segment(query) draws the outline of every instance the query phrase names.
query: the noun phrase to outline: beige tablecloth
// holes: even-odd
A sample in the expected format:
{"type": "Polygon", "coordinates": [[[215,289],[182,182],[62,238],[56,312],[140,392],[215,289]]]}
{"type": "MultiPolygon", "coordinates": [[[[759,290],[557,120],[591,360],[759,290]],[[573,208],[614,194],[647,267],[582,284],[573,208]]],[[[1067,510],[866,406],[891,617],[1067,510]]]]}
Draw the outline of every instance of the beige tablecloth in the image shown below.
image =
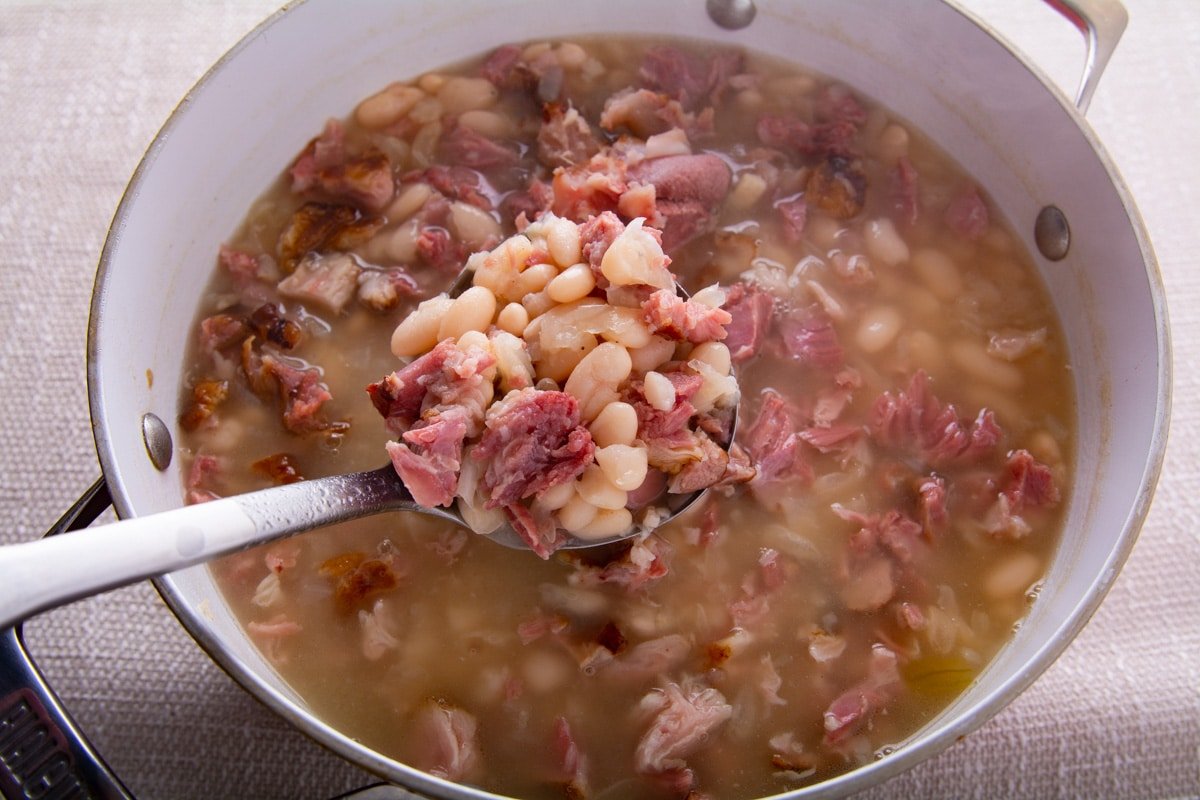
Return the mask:
{"type": "MultiPolygon", "coordinates": [[[[1171,442],[1153,510],[1129,561],[1104,605],[1062,658],[1010,707],[954,748],[868,794],[871,798],[1200,798],[1200,405],[1200,233],[1200,5],[1191,0],[1127,0],[1132,21],[1088,114],[1137,198],[1158,255],[1170,302],[1176,372],[1171,442]]],[[[275,0],[169,3],[160,0],[7,2],[0,3],[0,500],[0,543],[35,538],[99,473],[89,426],[85,384],[85,333],[93,275],[108,224],[131,171],[176,102],[217,57],[271,10],[275,0]]],[[[120,776],[140,798],[323,798],[365,783],[368,776],[304,738],[241,691],[196,647],[148,585],[138,585],[46,614],[26,627],[31,646],[67,705],[120,776]]],[[[973,0],[969,4],[1065,84],[1073,83],[1083,52],[1077,33],[1036,0],[973,0]]]]}

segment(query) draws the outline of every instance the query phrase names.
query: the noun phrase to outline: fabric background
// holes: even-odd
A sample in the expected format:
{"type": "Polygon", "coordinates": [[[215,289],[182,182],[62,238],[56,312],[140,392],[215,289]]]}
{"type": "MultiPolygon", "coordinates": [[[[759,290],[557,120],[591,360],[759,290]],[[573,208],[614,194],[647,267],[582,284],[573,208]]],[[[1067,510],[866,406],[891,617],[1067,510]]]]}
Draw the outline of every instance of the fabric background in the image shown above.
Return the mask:
{"type": "MultiPolygon", "coordinates": [[[[1132,23],[1099,88],[1089,118],[1136,196],[1154,244],[1167,288],[1175,353],[1174,414],[1165,470],[1141,538],[1104,605],[1066,653],[1019,699],[959,745],[865,795],[871,798],[1200,798],[1200,407],[1200,239],[1196,216],[1200,166],[1200,8],[1190,0],[1126,0],[1132,23]]],[[[185,92],[225,50],[274,9],[274,0],[206,2],[9,2],[0,2],[0,422],[0,543],[37,537],[99,474],[88,418],[84,355],[90,291],[103,239],[126,182],[153,136],[185,92]]],[[[142,798],[324,798],[363,784],[369,776],[306,739],[239,689],[189,638],[147,583],[45,614],[26,626],[31,649],[84,730],[134,792],[142,798]]],[[[1074,85],[1084,49],[1076,32],[1036,0],[973,0],[967,3],[1064,85],[1074,85]]]]}

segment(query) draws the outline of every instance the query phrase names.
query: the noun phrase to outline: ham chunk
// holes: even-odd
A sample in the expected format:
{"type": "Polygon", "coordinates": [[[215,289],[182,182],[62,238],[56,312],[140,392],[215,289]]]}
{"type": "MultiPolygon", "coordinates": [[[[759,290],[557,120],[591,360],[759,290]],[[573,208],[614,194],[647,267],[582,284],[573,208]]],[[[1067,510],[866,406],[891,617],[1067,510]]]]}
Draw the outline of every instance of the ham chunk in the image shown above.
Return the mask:
{"type": "Polygon", "coordinates": [[[480,395],[492,387],[482,374],[496,362],[493,355],[479,348],[459,349],[451,339],[441,342],[428,353],[366,389],[375,407],[384,418],[389,431],[398,436],[412,428],[425,412],[436,406],[467,405],[471,411],[472,429],[482,422],[485,399],[480,395]]]}
{"type": "Polygon", "coordinates": [[[486,508],[507,506],[578,477],[593,457],[595,445],[587,428],[581,425],[578,402],[572,395],[557,391],[543,391],[530,388],[512,392],[488,411],[485,430],[479,443],[472,451],[471,458],[490,460],[480,482],[487,496],[486,508]]]}
{"type": "Polygon", "coordinates": [[[872,647],[868,662],[867,676],[834,700],[824,714],[825,742],[827,746],[836,747],[867,726],[873,716],[884,710],[899,694],[902,684],[897,665],[898,661],[895,653],[882,645],[877,644],[872,647]]]}
{"type": "Polygon", "coordinates": [[[726,303],[721,307],[729,313],[731,320],[725,326],[727,335],[724,341],[730,352],[732,361],[736,364],[744,362],[757,355],[769,330],[774,312],[774,296],[750,284],[736,283],[727,290],[726,303]]]}
{"type": "Polygon", "coordinates": [[[731,187],[732,173],[723,160],[711,154],[674,155],[644,160],[628,170],[628,180],[655,186],[655,208],[662,218],[663,248],[669,252],[678,248],[700,235],[711,231],[715,223],[715,214],[731,187]]]}
{"type": "Polygon", "coordinates": [[[468,414],[461,409],[452,408],[423,420],[403,434],[403,442],[388,442],[386,448],[395,469],[417,503],[427,507],[448,506],[453,502],[458,485],[458,475],[461,465],[463,445],[469,426],[468,414]]]}
{"type": "Polygon", "coordinates": [[[338,314],[357,291],[360,269],[351,256],[341,253],[322,255],[313,253],[301,260],[293,273],[278,283],[279,294],[290,299],[321,306],[338,314]]]}
{"type": "Polygon", "coordinates": [[[989,229],[990,221],[988,209],[975,186],[967,186],[954,196],[944,212],[943,221],[948,228],[960,237],[970,241],[975,241],[983,237],[989,229]]]}
{"type": "Polygon", "coordinates": [[[537,155],[539,162],[551,169],[558,167],[568,167],[586,162],[600,150],[600,144],[588,123],[575,108],[564,109],[561,105],[553,104],[546,108],[543,121],[537,137],[537,155]]]}
{"type": "Polygon", "coordinates": [[[800,317],[789,317],[780,324],[784,347],[793,360],[805,365],[824,369],[837,370],[844,364],[844,353],[831,319],[823,311],[812,310],[800,317]]]}
{"type": "Polygon", "coordinates": [[[292,189],[298,193],[317,190],[333,198],[347,200],[370,211],[380,211],[393,196],[395,185],[390,161],[384,153],[373,148],[360,155],[350,157],[346,151],[344,129],[339,121],[330,118],[321,135],[308,143],[291,167],[292,189]]]}
{"type": "Polygon", "coordinates": [[[671,682],[662,688],[652,690],[640,703],[641,711],[654,715],[651,724],[639,742],[635,752],[635,769],[641,774],[657,774],[686,768],[685,758],[691,755],[709,741],[711,734],[732,716],[732,707],[718,690],[690,682],[683,685],[671,682]]]}
{"type": "Polygon", "coordinates": [[[655,292],[642,305],[643,318],[653,332],[674,340],[686,340],[694,344],[722,340],[727,336],[725,327],[732,319],[730,313],[720,308],[713,308],[691,300],[683,300],[673,290],[662,289],[655,292]]]}
{"type": "Polygon", "coordinates": [[[1003,435],[991,411],[983,408],[973,422],[967,423],[960,419],[953,405],[944,405],[930,392],[928,375],[920,369],[913,376],[906,390],[898,393],[884,392],[872,407],[869,419],[869,430],[880,444],[918,455],[928,464],[935,467],[977,462],[994,451],[1003,435]]]}
{"type": "Polygon", "coordinates": [[[280,395],[284,402],[283,421],[289,431],[303,433],[329,428],[328,422],[317,415],[323,404],[333,398],[328,388],[321,379],[320,369],[314,367],[300,368],[271,355],[264,355],[261,362],[264,373],[276,379],[280,395]]]}
{"type": "Polygon", "coordinates": [[[515,165],[520,161],[521,155],[515,147],[494,141],[465,126],[458,125],[440,141],[440,153],[447,162],[475,169],[488,169],[515,165]]]}
{"type": "Polygon", "coordinates": [[[482,766],[477,739],[477,721],[470,713],[458,708],[441,702],[431,701],[418,710],[408,740],[415,743],[416,752],[412,755],[412,764],[437,777],[452,781],[462,781],[477,773],[482,766]]]}
{"type": "Polygon", "coordinates": [[[776,481],[795,477],[805,480],[811,480],[812,468],[802,460],[798,452],[800,437],[798,412],[778,393],[773,390],[763,392],[762,402],[758,415],[746,436],[745,448],[758,472],[750,486],[759,487],[776,481]]]}

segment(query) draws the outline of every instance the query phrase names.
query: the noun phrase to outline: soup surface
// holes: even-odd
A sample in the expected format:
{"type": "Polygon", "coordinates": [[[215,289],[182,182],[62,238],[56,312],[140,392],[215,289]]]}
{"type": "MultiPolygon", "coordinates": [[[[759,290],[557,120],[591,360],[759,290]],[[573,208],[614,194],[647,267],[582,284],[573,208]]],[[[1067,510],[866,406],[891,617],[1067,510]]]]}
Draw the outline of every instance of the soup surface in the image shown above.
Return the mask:
{"type": "MultiPolygon", "coordinates": [[[[603,39],[515,46],[387,88],[359,104],[350,119],[330,122],[256,202],[220,254],[188,357],[182,419],[189,502],[385,464],[389,434],[364,388],[405,366],[389,346],[395,328],[420,302],[445,290],[472,252],[491,249],[547,212],[580,224],[600,218],[657,229],[674,274],[690,292],[720,283],[729,320],[723,340],[741,387],[736,447],[749,470],[670,525],[602,551],[558,551],[545,560],[423,516],[389,515],[346,524],[226,558],[212,567],[228,602],[270,661],[321,718],[368,746],[441,777],[520,797],[758,797],[824,780],[890,752],[966,688],[1011,635],[1056,545],[1070,473],[1074,414],[1066,352],[1049,300],[1027,255],[972,179],[906,122],[846,87],[758,55],[675,42],[603,39]]],[[[522,264],[529,291],[495,327],[515,329],[544,310],[544,255],[522,264]]],[[[603,333],[583,343],[577,358],[603,343],[603,333]]],[[[580,261],[595,268],[603,241],[580,261]]],[[[655,435],[639,416],[638,443],[655,435]]]]}

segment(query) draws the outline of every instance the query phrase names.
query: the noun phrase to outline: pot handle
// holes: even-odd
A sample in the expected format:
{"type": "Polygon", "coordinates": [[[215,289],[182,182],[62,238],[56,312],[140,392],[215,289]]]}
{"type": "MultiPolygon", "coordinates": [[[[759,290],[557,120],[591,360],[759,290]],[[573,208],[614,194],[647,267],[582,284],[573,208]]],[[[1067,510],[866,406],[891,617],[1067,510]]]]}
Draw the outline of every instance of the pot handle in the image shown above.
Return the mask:
{"type": "MultiPolygon", "coordinates": [[[[35,665],[26,648],[18,625],[0,632],[0,796],[7,798],[54,797],[87,797],[102,800],[132,800],[132,795],[90,745],[35,665]]],[[[85,527],[112,504],[104,479],[100,478],[84,494],[44,535],[51,536],[85,527]]]]}
{"type": "Polygon", "coordinates": [[[1120,0],[1045,0],[1048,4],[1074,25],[1085,36],[1087,52],[1083,71],[1075,98],[1075,104],[1081,113],[1086,113],[1101,76],[1127,26],[1128,14],[1120,0]]]}

